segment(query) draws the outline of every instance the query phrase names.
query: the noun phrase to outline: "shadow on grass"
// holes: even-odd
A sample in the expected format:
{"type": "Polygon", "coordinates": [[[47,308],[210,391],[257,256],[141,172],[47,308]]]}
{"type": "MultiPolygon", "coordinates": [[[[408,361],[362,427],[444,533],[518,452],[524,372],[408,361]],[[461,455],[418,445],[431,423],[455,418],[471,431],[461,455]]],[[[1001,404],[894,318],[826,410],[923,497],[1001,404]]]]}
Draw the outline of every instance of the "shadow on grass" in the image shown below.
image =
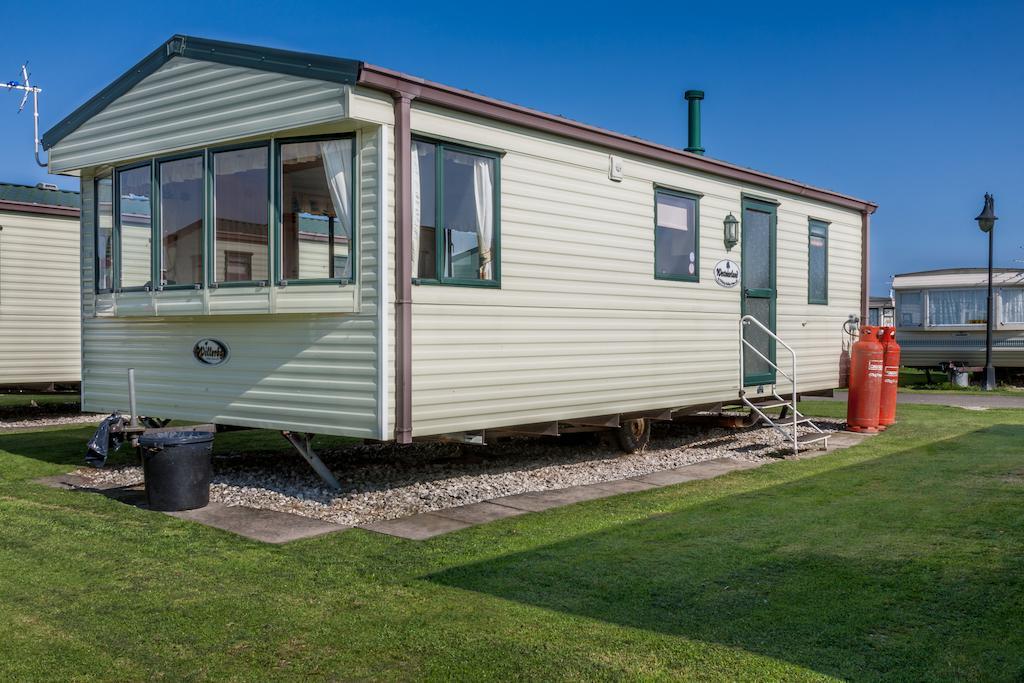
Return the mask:
{"type": "MultiPolygon", "coordinates": [[[[460,566],[425,577],[440,584],[629,627],[730,646],[844,678],[867,678],[1020,680],[1024,673],[1024,637],[1019,625],[1024,613],[1024,487],[1007,483],[1005,473],[1024,464],[1018,445],[1024,432],[1020,425],[998,425],[954,438],[775,485],[711,499],[707,481],[649,495],[702,496],[693,503],[666,514],[484,562],[460,566]]],[[[772,471],[739,474],[773,479],[772,471]]]]}

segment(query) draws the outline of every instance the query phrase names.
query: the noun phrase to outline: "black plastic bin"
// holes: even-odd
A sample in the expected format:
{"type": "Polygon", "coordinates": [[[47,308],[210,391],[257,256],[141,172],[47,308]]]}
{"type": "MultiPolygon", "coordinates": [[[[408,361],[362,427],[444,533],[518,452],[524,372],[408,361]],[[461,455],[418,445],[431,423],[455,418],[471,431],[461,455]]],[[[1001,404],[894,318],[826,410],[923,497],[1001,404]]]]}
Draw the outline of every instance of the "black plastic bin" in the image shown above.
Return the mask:
{"type": "Polygon", "coordinates": [[[162,511],[180,511],[205,507],[209,502],[209,489],[212,471],[211,461],[214,433],[207,431],[163,431],[142,434],[139,439],[145,480],[145,488],[150,509],[162,511]]]}

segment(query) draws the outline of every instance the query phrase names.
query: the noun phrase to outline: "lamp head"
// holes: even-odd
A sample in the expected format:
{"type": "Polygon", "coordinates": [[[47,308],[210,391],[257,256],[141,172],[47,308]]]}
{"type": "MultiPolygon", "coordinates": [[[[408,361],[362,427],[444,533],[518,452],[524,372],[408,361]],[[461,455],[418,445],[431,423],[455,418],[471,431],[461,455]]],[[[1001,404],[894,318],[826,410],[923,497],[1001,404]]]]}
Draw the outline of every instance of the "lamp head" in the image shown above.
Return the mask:
{"type": "Polygon", "coordinates": [[[983,210],[975,219],[978,223],[980,229],[984,232],[989,233],[994,227],[995,223],[998,218],[995,214],[994,209],[994,199],[993,194],[985,193],[983,210]]]}

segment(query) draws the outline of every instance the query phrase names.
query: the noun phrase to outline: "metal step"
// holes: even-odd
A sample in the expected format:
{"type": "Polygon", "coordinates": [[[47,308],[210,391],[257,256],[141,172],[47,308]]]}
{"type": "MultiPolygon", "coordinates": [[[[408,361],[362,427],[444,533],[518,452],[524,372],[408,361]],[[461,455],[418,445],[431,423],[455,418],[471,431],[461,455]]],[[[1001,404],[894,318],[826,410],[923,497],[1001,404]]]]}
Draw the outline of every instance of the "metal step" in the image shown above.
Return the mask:
{"type": "Polygon", "coordinates": [[[798,435],[797,440],[798,444],[803,445],[825,441],[826,441],[833,435],[830,433],[808,433],[810,434],[798,435]]]}

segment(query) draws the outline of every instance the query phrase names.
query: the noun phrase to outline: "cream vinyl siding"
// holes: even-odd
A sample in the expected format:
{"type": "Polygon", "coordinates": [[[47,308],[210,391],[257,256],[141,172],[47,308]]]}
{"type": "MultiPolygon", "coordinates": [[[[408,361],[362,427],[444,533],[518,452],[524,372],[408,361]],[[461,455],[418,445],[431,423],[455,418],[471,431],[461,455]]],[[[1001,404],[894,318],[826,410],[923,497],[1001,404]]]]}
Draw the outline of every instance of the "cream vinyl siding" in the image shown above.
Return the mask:
{"type": "Polygon", "coordinates": [[[414,102],[412,132],[507,152],[501,160],[501,290],[425,285],[413,287],[413,400],[414,436],[634,411],[736,400],[738,388],[740,288],[725,289],[714,282],[713,265],[726,257],[741,264],[739,245],[727,253],[723,244],[723,218],[730,212],[739,218],[742,192],[782,202],[778,209],[778,332],[800,354],[800,391],[838,387],[843,322],[860,308],[860,214],[626,156],[622,183],[608,180],[608,151],[414,102]],[[654,189],[656,185],[700,194],[700,283],[654,279],[654,189]],[[829,221],[829,305],[807,304],[808,216],[829,221]]]}
{"type": "MultiPolygon", "coordinates": [[[[360,278],[356,313],[289,313],[246,315],[235,308],[228,314],[135,317],[96,316],[91,267],[83,267],[84,320],[82,338],[85,367],[83,375],[83,410],[104,412],[127,409],[127,368],[135,367],[139,410],[144,415],[246,426],[381,439],[379,330],[377,325],[378,205],[378,127],[362,130],[357,137],[359,168],[358,187],[360,278]],[[210,336],[229,346],[230,359],[221,366],[202,366],[191,357],[194,342],[210,336]]],[[[284,305],[318,307],[324,298],[339,297],[352,286],[299,286],[260,288],[271,291],[279,311],[284,305]]],[[[138,294],[159,307],[202,297],[191,291],[138,294]]],[[[91,245],[93,226],[91,182],[84,182],[83,243],[91,245]]],[[[225,287],[209,299],[251,296],[246,287],[237,295],[225,287]]]]}
{"type": "Polygon", "coordinates": [[[160,154],[298,127],[338,120],[347,117],[351,88],[343,85],[247,68],[176,57],[57,143],[49,152],[49,170],[54,173],[160,154]]]}
{"type": "Polygon", "coordinates": [[[65,383],[78,382],[80,378],[79,333],[79,293],[77,284],[79,265],[78,240],[78,219],[3,211],[0,215],[0,349],[0,385],[65,383]]]}

